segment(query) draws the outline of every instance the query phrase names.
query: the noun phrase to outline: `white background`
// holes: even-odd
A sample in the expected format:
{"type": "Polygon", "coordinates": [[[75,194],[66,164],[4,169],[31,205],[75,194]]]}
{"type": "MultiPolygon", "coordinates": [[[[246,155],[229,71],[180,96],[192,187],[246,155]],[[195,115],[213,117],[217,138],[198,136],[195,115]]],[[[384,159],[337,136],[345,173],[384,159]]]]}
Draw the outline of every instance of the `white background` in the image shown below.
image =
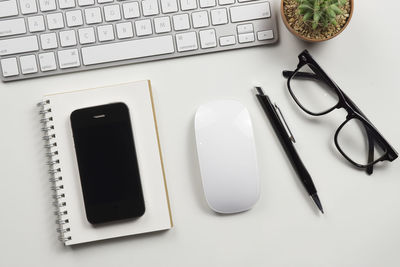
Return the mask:
{"type": "MultiPolygon", "coordinates": [[[[289,96],[280,72],[284,69],[294,69],[298,61],[296,56],[306,47],[324,69],[359,106],[395,148],[400,149],[399,102],[400,39],[398,13],[400,9],[399,0],[356,2],[354,16],[348,28],[337,38],[325,43],[312,45],[298,40],[287,31],[279,18],[280,42],[276,45],[179,59],[125,66],[12,83],[0,83],[0,121],[2,126],[0,136],[0,266],[245,266],[400,266],[400,159],[376,169],[372,176],[353,168],[338,154],[333,144],[333,134],[346,115],[340,111],[320,119],[310,118],[299,110],[289,96]],[[123,238],[66,248],[57,240],[42,141],[35,104],[47,93],[93,87],[132,81],[151,78],[156,94],[159,125],[175,227],[167,232],[123,238]],[[229,216],[220,216],[210,211],[203,196],[194,138],[193,117],[198,105],[217,99],[237,99],[247,106],[253,119],[262,187],[260,200],[250,212],[229,216]],[[278,103],[285,114],[298,142],[297,148],[313,178],[326,211],[326,215],[319,215],[297,178],[251,90],[255,83],[262,85],[267,93],[278,103]]],[[[280,2],[274,0],[276,13],[280,2]]]]}

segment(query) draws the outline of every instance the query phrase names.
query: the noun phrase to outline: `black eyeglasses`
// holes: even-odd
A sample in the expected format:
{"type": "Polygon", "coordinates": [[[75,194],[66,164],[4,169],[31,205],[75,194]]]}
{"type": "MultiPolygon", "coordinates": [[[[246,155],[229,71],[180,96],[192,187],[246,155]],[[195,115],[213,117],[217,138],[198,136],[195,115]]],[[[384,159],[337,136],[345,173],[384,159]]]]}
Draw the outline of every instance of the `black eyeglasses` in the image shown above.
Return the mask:
{"type": "Polygon", "coordinates": [[[335,134],[334,141],[336,146],[339,151],[350,163],[359,168],[365,168],[368,174],[372,174],[373,170],[373,165],[381,161],[394,161],[398,156],[396,150],[391,146],[362,112],[355,104],[324,71],[312,57],[306,49],[299,56],[299,63],[295,71],[283,71],[284,77],[288,78],[287,85],[291,95],[300,108],[310,115],[317,116],[324,115],[336,109],[344,108],[347,112],[346,120],[340,125],[335,134]]]}

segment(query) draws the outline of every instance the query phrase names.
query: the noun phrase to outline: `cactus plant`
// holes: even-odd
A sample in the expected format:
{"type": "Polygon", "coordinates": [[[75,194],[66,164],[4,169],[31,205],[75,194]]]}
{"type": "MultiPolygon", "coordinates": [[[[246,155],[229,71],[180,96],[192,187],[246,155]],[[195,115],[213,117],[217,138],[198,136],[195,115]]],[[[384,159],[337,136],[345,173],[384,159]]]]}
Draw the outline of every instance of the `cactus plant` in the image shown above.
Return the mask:
{"type": "Polygon", "coordinates": [[[336,17],[342,13],[341,7],[346,4],[347,0],[296,0],[298,3],[298,11],[301,16],[302,14],[303,21],[306,22],[311,23],[313,30],[320,26],[325,28],[331,24],[337,26],[337,22],[336,17]]]}

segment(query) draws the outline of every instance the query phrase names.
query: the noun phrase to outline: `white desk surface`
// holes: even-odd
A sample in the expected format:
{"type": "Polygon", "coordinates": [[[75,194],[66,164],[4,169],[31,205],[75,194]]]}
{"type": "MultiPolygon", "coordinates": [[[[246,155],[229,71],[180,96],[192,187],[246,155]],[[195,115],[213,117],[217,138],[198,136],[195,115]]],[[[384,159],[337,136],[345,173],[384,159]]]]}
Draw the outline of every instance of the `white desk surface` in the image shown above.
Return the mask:
{"type": "MultiPolygon", "coordinates": [[[[395,0],[381,2],[364,0],[356,2],[354,16],[348,28],[337,38],[325,43],[312,45],[298,40],[288,32],[279,17],[280,42],[275,45],[165,61],[125,66],[11,83],[0,83],[0,120],[2,127],[0,135],[0,211],[0,266],[175,266],[361,266],[400,266],[400,159],[376,169],[372,176],[350,167],[334,148],[333,134],[346,115],[340,111],[320,119],[310,118],[300,111],[289,96],[280,71],[295,68],[298,54],[306,47],[333,79],[348,93],[396,149],[400,150],[399,103],[400,40],[398,14],[400,2],[395,0]],[[156,92],[159,126],[175,227],[167,232],[123,238],[73,247],[65,247],[57,240],[42,141],[35,104],[47,93],[93,87],[137,80],[151,79],[156,92]],[[247,106],[253,119],[261,180],[261,199],[251,211],[231,216],[220,216],[210,211],[204,199],[196,154],[193,125],[193,115],[200,104],[217,99],[237,99],[247,106]],[[280,105],[298,141],[297,148],[312,175],[326,212],[323,216],[318,214],[297,178],[269,123],[262,112],[251,90],[255,83],[262,85],[268,94],[280,105]]],[[[280,0],[273,0],[277,13],[280,0]]]]}

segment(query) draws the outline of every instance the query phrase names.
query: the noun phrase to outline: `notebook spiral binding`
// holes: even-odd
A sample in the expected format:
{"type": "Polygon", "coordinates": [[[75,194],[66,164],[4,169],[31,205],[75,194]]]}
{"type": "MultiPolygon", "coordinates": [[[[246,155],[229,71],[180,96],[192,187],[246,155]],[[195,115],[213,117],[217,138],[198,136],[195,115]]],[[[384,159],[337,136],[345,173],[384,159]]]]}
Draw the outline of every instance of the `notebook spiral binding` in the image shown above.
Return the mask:
{"type": "Polygon", "coordinates": [[[56,209],[54,213],[56,217],[56,223],[60,226],[56,229],[59,234],[59,240],[65,243],[73,238],[69,234],[70,230],[68,217],[67,204],[65,200],[65,194],[63,180],[61,172],[60,161],[58,157],[59,154],[57,148],[56,136],[54,132],[53,118],[51,114],[52,111],[49,99],[37,104],[40,109],[39,113],[41,117],[40,121],[42,125],[43,139],[45,143],[44,147],[47,149],[46,157],[48,158],[47,164],[49,167],[50,181],[52,185],[51,188],[54,192],[53,197],[54,201],[53,204],[56,209]]]}

